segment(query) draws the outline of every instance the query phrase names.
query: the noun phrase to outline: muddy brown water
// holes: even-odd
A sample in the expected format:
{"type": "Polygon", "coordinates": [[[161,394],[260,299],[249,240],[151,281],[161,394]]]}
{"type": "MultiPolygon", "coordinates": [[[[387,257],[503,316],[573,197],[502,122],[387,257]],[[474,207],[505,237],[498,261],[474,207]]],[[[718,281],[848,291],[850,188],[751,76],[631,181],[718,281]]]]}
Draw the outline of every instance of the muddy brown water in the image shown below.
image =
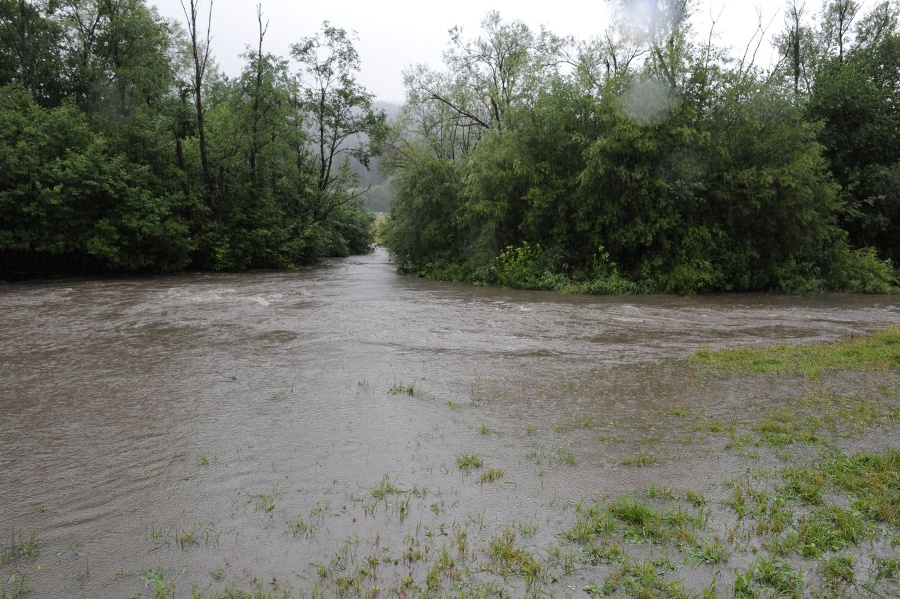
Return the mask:
{"type": "Polygon", "coordinates": [[[833,340],[900,322],[897,297],[736,295],[692,297],[592,297],[516,291],[428,281],[397,274],[383,250],[298,271],[184,275],[133,280],[40,282],[0,286],[0,535],[35,532],[41,541],[41,557],[25,565],[34,597],[126,597],[152,593],[145,578],[151,568],[168,573],[181,597],[230,581],[279,578],[303,596],[316,582],[314,563],[324,562],[348,540],[389,553],[401,554],[405,536],[467,520],[488,531],[513,524],[538,552],[572,522],[572,504],[589,496],[637,488],[652,481],[715,492],[728,458],[673,442],[685,433],[658,416],[660,410],[675,407],[721,410],[758,406],[774,391],[747,386],[726,392],[712,384],[667,373],[670,364],[701,348],[833,340]],[[486,485],[456,468],[458,453],[474,453],[504,472],[500,481],[486,485]],[[386,479],[400,489],[414,490],[404,518],[386,503],[372,507],[372,493],[386,479]],[[653,469],[626,469],[618,458],[647,443],[668,459],[653,469]],[[294,535],[286,522],[315,519],[321,515],[314,533],[294,535]]]}

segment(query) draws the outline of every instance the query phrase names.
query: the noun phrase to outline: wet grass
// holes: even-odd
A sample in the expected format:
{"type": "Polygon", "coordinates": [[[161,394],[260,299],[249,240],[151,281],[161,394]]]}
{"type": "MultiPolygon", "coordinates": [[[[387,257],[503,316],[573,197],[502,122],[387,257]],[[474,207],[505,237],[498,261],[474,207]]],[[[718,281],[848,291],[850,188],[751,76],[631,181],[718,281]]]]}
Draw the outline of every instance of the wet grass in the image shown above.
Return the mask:
{"type": "Polygon", "coordinates": [[[457,468],[467,474],[473,469],[480,469],[483,465],[483,461],[481,457],[476,454],[471,454],[459,453],[456,457],[457,468]]]}
{"type": "Polygon", "coordinates": [[[13,529],[5,540],[0,543],[0,564],[5,567],[0,570],[0,599],[21,599],[29,593],[30,586],[28,574],[30,565],[34,563],[40,555],[40,542],[36,533],[24,534],[13,529]]]}
{"type": "Polygon", "coordinates": [[[33,532],[26,536],[14,529],[9,533],[9,537],[0,546],[0,561],[4,565],[8,565],[23,561],[32,561],[40,555],[40,542],[36,533],[33,532]]]}
{"type": "Polygon", "coordinates": [[[719,350],[700,350],[690,357],[691,363],[707,371],[723,374],[741,374],[764,373],[800,375],[816,379],[826,371],[840,370],[851,371],[886,371],[900,366],[900,326],[894,326],[885,330],[867,335],[854,336],[838,343],[822,343],[803,346],[782,345],[766,348],[746,348],[719,350]]]}
{"type": "Polygon", "coordinates": [[[495,482],[502,478],[504,474],[503,469],[497,468],[489,468],[482,472],[480,477],[480,481],[482,484],[495,482]]]}
{"type": "Polygon", "coordinates": [[[640,468],[649,466],[659,464],[659,459],[652,454],[646,452],[642,452],[634,456],[623,459],[620,463],[622,465],[636,467],[640,468]]]}
{"type": "Polygon", "coordinates": [[[414,383],[406,384],[394,382],[390,388],[388,392],[392,395],[402,395],[404,394],[412,397],[416,396],[417,390],[414,383]]]}

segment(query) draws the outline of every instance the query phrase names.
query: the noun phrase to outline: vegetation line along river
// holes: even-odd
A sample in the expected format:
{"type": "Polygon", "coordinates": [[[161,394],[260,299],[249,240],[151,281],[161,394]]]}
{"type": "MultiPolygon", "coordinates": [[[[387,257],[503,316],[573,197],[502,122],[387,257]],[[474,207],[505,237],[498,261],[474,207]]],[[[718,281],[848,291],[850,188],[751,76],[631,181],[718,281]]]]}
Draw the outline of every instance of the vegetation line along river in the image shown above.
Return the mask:
{"type": "Polygon", "coordinates": [[[897,468],[876,476],[878,464],[898,454],[897,363],[871,371],[828,370],[815,377],[793,374],[720,374],[686,362],[696,350],[836,341],[898,325],[900,318],[896,297],[830,295],[806,297],[764,295],[591,297],[483,288],[400,276],[381,250],[299,271],[183,275],[142,279],[33,282],[0,287],[0,547],[0,597],[253,597],[466,595],[477,596],[695,595],[732,596],[735,590],[885,596],[898,592],[897,468]],[[856,472],[863,464],[885,487],[873,495],[839,484],[836,472],[856,472]],[[811,530],[816,521],[833,532],[811,530]]]}

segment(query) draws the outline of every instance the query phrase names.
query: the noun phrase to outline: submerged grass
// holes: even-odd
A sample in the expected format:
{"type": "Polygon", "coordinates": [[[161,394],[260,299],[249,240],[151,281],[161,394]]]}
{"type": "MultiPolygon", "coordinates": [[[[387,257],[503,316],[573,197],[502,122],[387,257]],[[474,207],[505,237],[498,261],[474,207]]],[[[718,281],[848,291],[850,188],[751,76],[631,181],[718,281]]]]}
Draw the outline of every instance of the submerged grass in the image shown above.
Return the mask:
{"type": "Polygon", "coordinates": [[[712,372],[726,374],[740,374],[767,373],[801,375],[812,378],[819,378],[823,372],[832,370],[877,371],[896,369],[900,364],[900,326],[892,326],[885,330],[867,335],[855,336],[837,343],[821,343],[804,346],[781,345],[767,348],[747,348],[716,350],[700,350],[690,357],[690,363],[712,372]]]}
{"type": "MultiPolygon", "coordinates": [[[[758,448],[764,459],[750,463],[747,451],[729,456],[737,464],[726,484],[712,483],[702,491],[675,488],[654,477],[668,468],[654,468],[626,474],[644,482],[642,489],[612,494],[600,488],[590,499],[574,505],[565,500],[551,506],[562,511],[525,522],[493,522],[490,513],[460,515],[469,507],[456,497],[399,482],[394,473],[333,501],[322,501],[309,510],[285,512],[292,498],[276,486],[243,495],[246,512],[269,516],[254,523],[272,530],[273,515],[285,516],[279,533],[293,542],[321,547],[300,577],[304,587],[295,593],[287,583],[217,567],[210,583],[191,582],[193,599],[324,597],[545,597],[571,595],[646,597],[794,597],[889,596],[899,588],[900,560],[894,555],[900,539],[900,450],[846,454],[836,449],[835,435],[863,435],[873,427],[894,426],[900,418],[896,392],[885,385],[868,397],[846,397],[808,384],[803,395],[775,408],[709,416],[701,409],[673,408],[658,413],[679,418],[680,425],[717,448],[758,448]],[[340,522],[353,522],[352,535],[335,549],[340,522]],[[538,545],[563,520],[572,525],[547,545],[538,545]],[[775,469],[767,459],[787,459],[787,448],[803,457],[775,469]]],[[[575,465],[575,454],[567,447],[557,447],[560,434],[592,438],[606,431],[604,419],[579,418],[526,427],[518,436],[538,438],[532,456],[538,465],[575,465]]],[[[513,463],[510,472],[487,466],[471,445],[465,452],[442,458],[441,473],[481,485],[478,494],[507,493],[522,481],[513,463]]],[[[20,598],[29,591],[23,563],[37,556],[38,538],[15,534],[2,547],[6,571],[0,571],[0,599],[20,598]]],[[[156,567],[133,573],[143,596],[170,597],[187,585],[179,579],[185,572],[156,567]]],[[[809,363],[762,372],[819,373],[842,361],[800,354],[788,358],[809,363]]],[[[189,550],[208,538],[207,524],[177,525],[174,545],[189,550]]],[[[618,463],[636,468],[680,460],[655,446],[654,453],[628,454],[618,463]]],[[[511,426],[495,430],[473,418],[467,428],[482,435],[478,448],[516,436],[511,426]]],[[[418,396],[415,385],[395,384],[390,393],[418,396]]],[[[591,464],[596,455],[575,443],[580,459],[591,464]]],[[[885,367],[858,358],[861,369],[885,367]]],[[[618,459],[603,452],[604,466],[618,459]]],[[[163,538],[163,531],[152,530],[152,539],[163,538]]],[[[567,476],[564,470],[549,477],[567,476]]],[[[198,456],[198,466],[209,465],[198,456]]]]}
{"type": "Polygon", "coordinates": [[[7,541],[0,545],[0,560],[2,564],[7,565],[22,561],[30,561],[36,559],[40,553],[40,542],[36,533],[33,532],[25,536],[13,529],[10,533],[7,541]]]}

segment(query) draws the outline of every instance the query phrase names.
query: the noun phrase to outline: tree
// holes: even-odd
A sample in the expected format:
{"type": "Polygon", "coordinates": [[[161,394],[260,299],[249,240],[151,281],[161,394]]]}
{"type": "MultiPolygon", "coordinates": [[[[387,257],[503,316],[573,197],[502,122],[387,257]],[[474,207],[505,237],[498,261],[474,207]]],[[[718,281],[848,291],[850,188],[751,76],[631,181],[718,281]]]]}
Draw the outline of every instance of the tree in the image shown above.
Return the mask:
{"type": "Polygon", "coordinates": [[[350,157],[367,167],[372,156],[378,153],[386,132],[384,112],[374,107],[374,95],[357,83],[356,74],[360,68],[360,58],[352,43],[356,35],[330,25],[326,20],[319,34],[306,38],[291,46],[291,55],[301,66],[302,107],[310,115],[317,173],[316,180],[317,197],[313,211],[315,221],[321,222],[327,219],[335,209],[355,202],[360,192],[351,189],[356,183],[347,162],[350,157]]]}
{"type": "Polygon", "coordinates": [[[459,26],[450,30],[450,48],[442,58],[450,76],[441,76],[422,68],[409,72],[406,79],[409,102],[416,104],[434,102],[442,104],[457,114],[461,127],[476,127],[501,130],[508,126],[504,119],[511,107],[529,104],[539,90],[546,85],[549,75],[555,72],[563,61],[562,49],[566,41],[543,29],[536,34],[520,21],[503,22],[498,12],[490,11],[482,21],[483,36],[473,39],[465,39],[459,26]]]}
{"type": "Polygon", "coordinates": [[[849,38],[853,21],[861,8],[855,0],[825,0],[823,7],[822,28],[822,36],[825,47],[832,53],[836,47],[838,63],[844,61],[845,47],[849,45],[849,38]]]}
{"type": "Polygon", "coordinates": [[[40,108],[26,91],[12,86],[0,88],[0,263],[0,277],[21,276],[30,272],[135,272],[145,270],[173,270],[185,267],[193,250],[185,221],[177,214],[181,195],[166,189],[166,185],[147,167],[130,161],[125,155],[109,150],[102,135],[92,132],[84,116],[71,101],[54,108],[40,108]]]}
{"type": "MultiPolygon", "coordinates": [[[[187,5],[181,0],[181,4],[184,12],[188,28],[188,34],[193,70],[192,87],[197,123],[197,127],[202,173],[205,191],[205,202],[209,208],[214,208],[214,184],[209,161],[205,125],[205,112],[203,100],[203,86],[209,64],[213,0],[210,0],[205,37],[201,37],[200,31],[199,10],[201,0],[189,0],[187,5]]],[[[221,210],[218,210],[219,218],[222,219],[221,210]]]]}
{"type": "Polygon", "coordinates": [[[891,259],[896,265],[900,260],[900,152],[900,58],[900,4],[884,2],[875,7],[856,24],[854,43],[850,44],[842,58],[839,53],[824,61],[816,76],[808,108],[811,119],[823,121],[823,126],[819,138],[825,146],[832,172],[842,188],[845,208],[842,212],[842,224],[849,233],[851,242],[856,248],[874,247],[882,257],[891,259]]]}
{"type": "Polygon", "coordinates": [[[63,45],[63,29],[54,17],[54,4],[48,1],[0,0],[0,85],[17,83],[30,92],[35,100],[45,106],[57,106],[62,96],[61,84],[62,58],[60,50],[63,45]]]}
{"type": "Polygon", "coordinates": [[[794,0],[789,0],[785,10],[785,30],[780,34],[776,35],[774,41],[782,57],[779,68],[784,71],[792,83],[794,94],[799,95],[801,91],[807,93],[811,87],[818,49],[816,47],[816,35],[812,28],[805,23],[804,16],[806,10],[805,3],[794,0]]]}

